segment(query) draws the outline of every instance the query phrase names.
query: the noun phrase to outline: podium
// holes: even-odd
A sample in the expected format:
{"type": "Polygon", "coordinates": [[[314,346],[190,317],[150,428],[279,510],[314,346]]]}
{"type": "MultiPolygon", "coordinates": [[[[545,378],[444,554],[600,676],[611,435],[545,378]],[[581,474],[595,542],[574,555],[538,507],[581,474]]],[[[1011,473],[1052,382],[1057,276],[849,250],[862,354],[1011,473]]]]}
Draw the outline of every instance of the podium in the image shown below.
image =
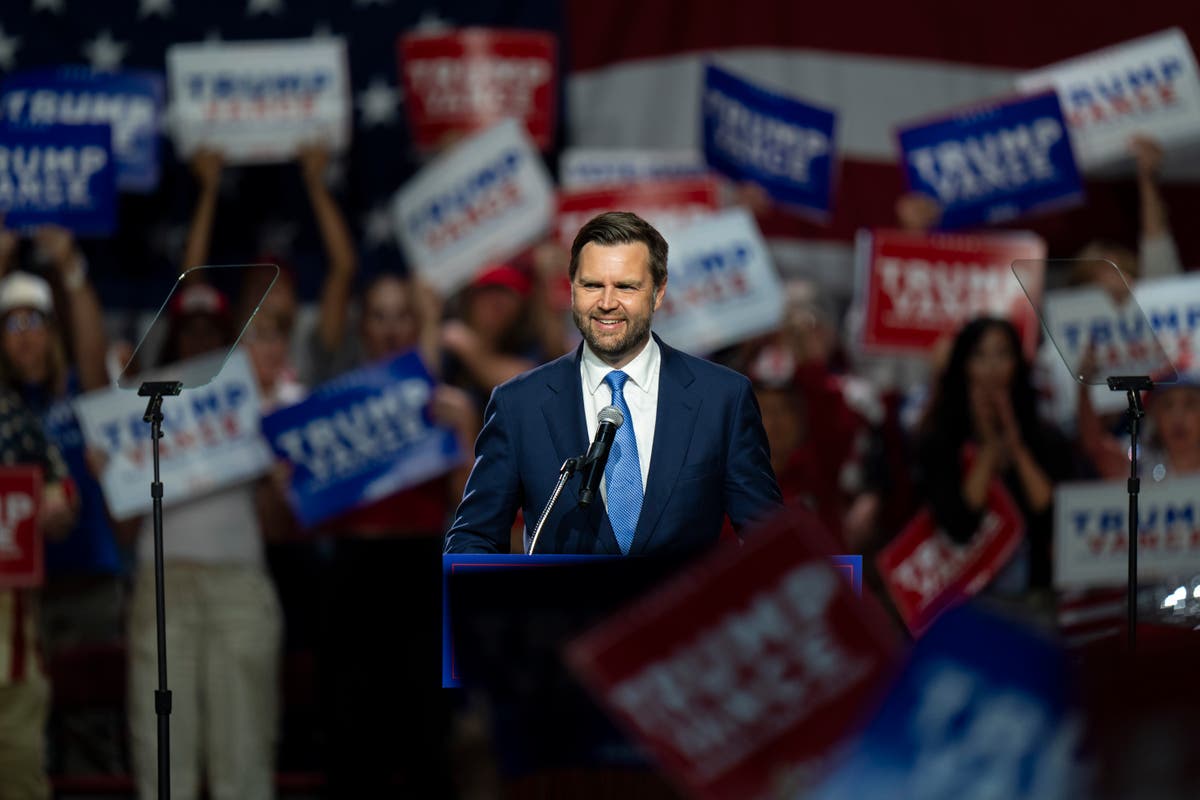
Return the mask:
{"type": "MultiPolygon", "coordinates": [[[[576,555],[479,555],[451,554],[443,556],[443,687],[484,691],[491,700],[495,716],[495,744],[502,764],[509,773],[520,774],[545,769],[588,767],[649,769],[647,759],[609,719],[564,664],[562,651],[568,642],[629,605],[697,559],[576,555]]],[[[861,594],[862,556],[834,556],[834,566],[846,576],[855,593],[861,594]]]]}

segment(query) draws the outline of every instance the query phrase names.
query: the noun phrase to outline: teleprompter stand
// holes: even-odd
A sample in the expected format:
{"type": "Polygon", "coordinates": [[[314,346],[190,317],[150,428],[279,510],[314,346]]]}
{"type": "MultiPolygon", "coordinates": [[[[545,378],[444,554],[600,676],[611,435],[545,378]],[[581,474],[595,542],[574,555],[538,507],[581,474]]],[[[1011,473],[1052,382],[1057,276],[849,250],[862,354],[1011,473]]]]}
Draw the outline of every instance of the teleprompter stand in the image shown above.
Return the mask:
{"type": "Polygon", "coordinates": [[[151,425],[152,455],[151,505],[153,526],[158,681],[154,702],[157,721],[157,779],[159,800],[170,800],[170,748],[169,725],[172,708],[172,698],[167,679],[163,521],[159,439],[163,438],[163,398],[181,395],[181,391],[206,385],[220,373],[226,362],[235,351],[243,333],[269,293],[279,273],[279,268],[272,264],[192,267],[180,275],[116,381],[117,388],[133,391],[148,400],[143,420],[151,425]],[[151,367],[162,355],[159,344],[171,338],[176,314],[168,312],[177,298],[181,309],[189,305],[198,310],[216,311],[229,317],[230,334],[223,345],[193,357],[151,367]],[[242,301],[232,308],[222,306],[223,296],[214,286],[237,286],[242,301]],[[145,366],[151,371],[142,373],[141,366],[145,366]]]}
{"type": "Polygon", "coordinates": [[[154,559],[157,647],[158,688],[155,693],[155,709],[157,720],[158,797],[162,800],[170,800],[170,762],[169,723],[172,705],[172,696],[168,688],[166,650],[162,508],[163,486],[160,479],[159,441],[162,436],[162,403],[164,397],[180,395],[183,385],[181,381],[148,381],[141,384],[137,395],[149,398],[143,420],[151,425],[153,476],[151,487],[154,546],[154,559]]]}
{"type": "Polygon", "coordinates": [[[1113,376],[1107,378],[1107,384],[1112,391],[1126,391],[1128,404],[1127,413],[1130,431],[1130,474],[1127,484],[1129,502],[1128,529],[1127,636],[1128,647],[1131,654],[1136,651],[1137,607],[1138,582],[1137,565],[1139,516],[1138,511],[1138,496],[1140,491],[1138,434],[1140,422],[1145,414],[1140,392],[1153,388],[1153,382],[1147,376],[1113,376]]]}

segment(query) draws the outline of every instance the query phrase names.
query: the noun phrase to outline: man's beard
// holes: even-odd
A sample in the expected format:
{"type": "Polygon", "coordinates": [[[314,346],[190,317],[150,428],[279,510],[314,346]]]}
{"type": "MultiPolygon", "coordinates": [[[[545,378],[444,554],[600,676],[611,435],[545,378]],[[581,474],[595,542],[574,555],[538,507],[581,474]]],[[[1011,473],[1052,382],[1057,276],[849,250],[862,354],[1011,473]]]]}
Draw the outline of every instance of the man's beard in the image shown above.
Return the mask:
{"type": "Polygon", "coordinates": [[[608,337],[602,341],[595,331],[595,325],[589,314],[582,314],[573,309],[573,320],[589,347],[599,356],[611,359],[616,359],[640,346],[648,339],[651,325],[652,312],[644,318],[636,320],[627,316],[622,317],[626,321],[625,333],[618,338],[608,337]]]}

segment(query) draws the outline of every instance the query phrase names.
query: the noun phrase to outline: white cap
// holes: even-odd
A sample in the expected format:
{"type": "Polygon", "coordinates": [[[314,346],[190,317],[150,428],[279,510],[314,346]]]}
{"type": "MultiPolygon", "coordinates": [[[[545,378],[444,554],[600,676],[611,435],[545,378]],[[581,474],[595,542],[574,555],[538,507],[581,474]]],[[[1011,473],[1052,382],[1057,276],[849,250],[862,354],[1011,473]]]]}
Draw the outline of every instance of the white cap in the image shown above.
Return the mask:
{"type": "Polygon", "coordinates": [[[46,314],[53,313],[53,297],[51,288],[48,282],[33,274],[18,271],[12,273],[0,282],[0,313],[5,313],[18,308],[30,308],[46,314]]]}

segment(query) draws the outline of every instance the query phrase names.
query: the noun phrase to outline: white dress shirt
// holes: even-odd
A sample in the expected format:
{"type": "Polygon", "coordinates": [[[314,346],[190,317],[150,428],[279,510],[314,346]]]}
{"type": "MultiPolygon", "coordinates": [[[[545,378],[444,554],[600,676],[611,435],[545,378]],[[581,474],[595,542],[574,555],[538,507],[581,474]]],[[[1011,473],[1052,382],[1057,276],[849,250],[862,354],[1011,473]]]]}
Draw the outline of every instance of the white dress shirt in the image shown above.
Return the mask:
{"type": "MultiPolygon", "coordinates": [[[[655,430],[661,359],[660,349],[655,340],[651,337],[643,350],[621,370],[629,376],[622,391],[632,419],[644,492],[647,484],[655,430]]],[[[612,394],[604,379],[613,369],[598,357],[585,342],[581,360],[582,396],[589,442],[594,439],[599,426],[598,413],[612,402],[612,394]]],[[[601,480],[601,495],[606,500],[606,480],[601,480]]],[[[627,418],[623,424],[631,424],[627,418]]]]}

